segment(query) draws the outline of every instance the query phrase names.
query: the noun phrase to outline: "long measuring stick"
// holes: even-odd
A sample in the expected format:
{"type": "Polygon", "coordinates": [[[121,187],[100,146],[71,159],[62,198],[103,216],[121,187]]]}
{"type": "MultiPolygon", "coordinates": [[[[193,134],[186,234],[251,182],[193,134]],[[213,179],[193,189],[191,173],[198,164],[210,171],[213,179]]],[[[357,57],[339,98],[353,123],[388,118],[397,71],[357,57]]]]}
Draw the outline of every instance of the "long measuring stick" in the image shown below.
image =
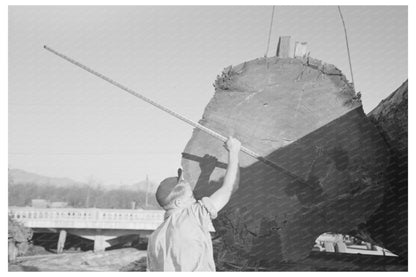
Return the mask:
{"type": "MultiPolygon", "coordinates": [[[[167,108],[148,98],[125,86],[98,72],[61,53],[45,45],[43,48],[54,54],[75,65],[96,76],[121,89],[138,98],[173,116],[198,129],[224,142],[228,141],[226,137],[206,127],[183,116],[167,108]]],[[[265,158],[253,151],[241,145],[241,151],[270,166],[306,184],[301,178],[283,167],[265,158]]]]}

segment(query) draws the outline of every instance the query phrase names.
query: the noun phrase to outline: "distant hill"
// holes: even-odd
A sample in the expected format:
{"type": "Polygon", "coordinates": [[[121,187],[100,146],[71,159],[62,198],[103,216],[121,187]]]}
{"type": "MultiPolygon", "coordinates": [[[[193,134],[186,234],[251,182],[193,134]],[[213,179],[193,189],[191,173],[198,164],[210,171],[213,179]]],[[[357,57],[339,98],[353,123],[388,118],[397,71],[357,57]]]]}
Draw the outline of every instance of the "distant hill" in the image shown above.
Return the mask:
{"type": "Polygon", "coordinates": [[[9,178],[13,178],[13,183],[16,184],[30,183],[40,185],[53,185],[61,187],[61,186],[78,185],[83,185],[83,183],[67,178],[50,177],[37,174],[26,171],[19,169],[9,169],[9,178]]]}
{"type": "MultiPolygon", "coordinates": [[[[87,185],[81,182],[75,181],[69,178],[50,177],[34,173],[19,169],[9,169],[9,175],[13,180],[13,184],[25,184],[48,185],[54,185],[58,187],[62,187],[76,185],[87,185]]],[[[114,185],[102,186],[103,189],[107,190],[114,189],[118,189],[134,191],[141,191],[146,192],[148,185],[149,187],[149,193],[155,193],[158,185],[149,179],[148,184],[146,180],[145,180],[129,185],[114,185]]]]}

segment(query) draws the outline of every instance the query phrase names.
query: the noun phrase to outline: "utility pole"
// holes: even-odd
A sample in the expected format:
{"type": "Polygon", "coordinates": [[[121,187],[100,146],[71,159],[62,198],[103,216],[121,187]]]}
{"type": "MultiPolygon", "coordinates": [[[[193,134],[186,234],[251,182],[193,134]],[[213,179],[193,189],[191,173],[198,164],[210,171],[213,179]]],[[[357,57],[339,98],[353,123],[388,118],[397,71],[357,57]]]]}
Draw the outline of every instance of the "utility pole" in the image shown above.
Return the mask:
{"type": "Polygon", "coordinates": [[[90,196],[90,186],[88,183],[87,187],[87,191],[86,204],[86,208],[89,208],[90,196]]]}
{"type": "Polygon", "coordinates": [[[147,173],[146,176],[146,187],[145,202],[145,207],[148,207],[148,199],[149,185],[149,181],[147,173]]]}

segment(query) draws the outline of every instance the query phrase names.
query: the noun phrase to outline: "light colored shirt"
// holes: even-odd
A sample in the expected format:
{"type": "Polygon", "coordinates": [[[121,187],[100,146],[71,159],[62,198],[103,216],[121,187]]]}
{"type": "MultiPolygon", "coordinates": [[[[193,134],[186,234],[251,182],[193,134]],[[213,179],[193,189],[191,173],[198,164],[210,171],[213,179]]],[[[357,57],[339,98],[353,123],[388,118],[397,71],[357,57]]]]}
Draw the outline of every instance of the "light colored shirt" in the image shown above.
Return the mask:
{"type": "Polygon", "coordinates": [[[170,210],[165,213],[165,220],[150,236],[148,241],[147,256],[147,271],[215,271],[215,265],[213,257],[213,250],[211,236],[209,232],[212,227],[211,219],[216,218],[217,212],[211,201],[208,196],[183,208],[170,210]]]}

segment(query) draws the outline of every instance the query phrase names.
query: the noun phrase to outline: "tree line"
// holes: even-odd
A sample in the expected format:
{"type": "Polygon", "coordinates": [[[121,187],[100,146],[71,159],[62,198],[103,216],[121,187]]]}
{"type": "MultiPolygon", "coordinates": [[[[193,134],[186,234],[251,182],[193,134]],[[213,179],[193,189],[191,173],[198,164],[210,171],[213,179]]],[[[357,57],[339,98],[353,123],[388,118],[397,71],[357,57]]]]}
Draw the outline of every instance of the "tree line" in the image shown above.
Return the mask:
{"type": "Polygon", "coordinates": [[[139,190],[121,189],[123,188],[111,189],[105,189],[99,186],[94,186],[84,185],[86,186],[75,185],[62,187],[49,184],[22,183],[14,184],[9,181],[8,188],[8,196],[9,206],[31,206],[32,199],[44,199],[50,202],[66,202],[70,207],[79,208],[98,208],[131,209],[133,200],[136,203],[135,208],[152,209],[160,209],[155,198],[154,193],[148,193],[146,202],[146,192],[139,190]]]}

